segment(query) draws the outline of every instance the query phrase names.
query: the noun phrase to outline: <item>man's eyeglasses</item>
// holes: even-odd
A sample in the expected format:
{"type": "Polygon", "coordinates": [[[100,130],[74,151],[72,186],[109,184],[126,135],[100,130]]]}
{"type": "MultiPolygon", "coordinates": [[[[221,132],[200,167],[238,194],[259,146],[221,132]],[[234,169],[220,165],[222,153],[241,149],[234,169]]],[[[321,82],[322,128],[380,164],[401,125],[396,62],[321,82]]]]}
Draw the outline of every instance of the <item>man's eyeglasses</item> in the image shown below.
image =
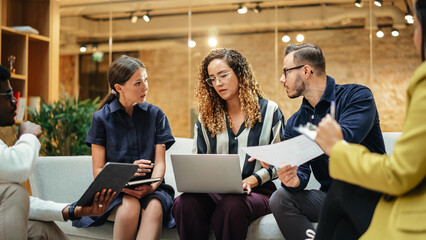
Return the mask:
{"type": "Polygon", "coordinates": [[[204,80],[208,83],[209,86],[213,87],[213,83],[217,84],[216,83],[216,80],[218,80],[223,83],[232,71],[229,71],[229,72],[221,74],[221,75],[215,78],[208,78],[204,80]]]}
{"type": "Polygon", "coordinates": [[[12,101],[13,99],[13,92],[14,94],[13,90],[9,90],[6,92],[0,93],[0,96],[5,96],[9,99],[8,100],[12,101]]]}
{"type": "Polygon", "coordinates": [[[283,69],[283,73],[285,77],[286,79],[287,77],[288,71],[289,71],[301,68],[307,65],[300,65],[295,67],[294,67],[286,69],[286,68],[283,69]]]}

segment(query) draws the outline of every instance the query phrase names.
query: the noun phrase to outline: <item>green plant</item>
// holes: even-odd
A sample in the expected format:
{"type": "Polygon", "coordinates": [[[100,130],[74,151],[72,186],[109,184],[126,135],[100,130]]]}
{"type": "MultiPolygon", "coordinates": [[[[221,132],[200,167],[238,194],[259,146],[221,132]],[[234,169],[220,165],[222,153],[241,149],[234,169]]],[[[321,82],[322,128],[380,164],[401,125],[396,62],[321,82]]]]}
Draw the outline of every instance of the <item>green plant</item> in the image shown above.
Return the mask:
{"type": "Polygon", "coordinates": [[[41,145],[40,154],[46,156],[52,156],[85,155],[90,155],[90,148],[85,144],[84,140],[90,127],[93,113],[95,112],[98,106],[99,97],[92,101],[89,99],[81,101],[75,98],[71,98],[68,94],[64,94],[63,98],[57,101],[47,103],[42,99],[39,112],[32,110],[29,112],[31,120],[41,126],[43,133],[40,139],[41,145]]]}

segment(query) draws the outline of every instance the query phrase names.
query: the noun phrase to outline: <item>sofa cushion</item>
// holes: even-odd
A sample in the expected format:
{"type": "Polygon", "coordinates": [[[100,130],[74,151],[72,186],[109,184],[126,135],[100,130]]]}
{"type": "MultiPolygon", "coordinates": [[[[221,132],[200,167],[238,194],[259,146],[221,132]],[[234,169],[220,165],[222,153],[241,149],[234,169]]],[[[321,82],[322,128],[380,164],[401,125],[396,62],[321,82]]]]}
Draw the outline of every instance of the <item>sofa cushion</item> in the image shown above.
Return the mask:
{"type": "MultiPolygon", "coordinates": [[[[58,157],[40,157],[30,178],[30,182],[33,195],[42,199],[66,203],[70,203],[78,200],[93,180],[92,165],[91,156],[62,156],[58,157]]],[[[58,226],[72,239],[112,239],[113,223],[107,223],[100,227],[93,227],[84,229],[72,227],[71,222],[57,222],[58,226]]],[[[272,214],[269,214],[256,220],[249,226],[247,239],[284,239],[272,214]]],[[[166,166],[165,181],[176,189],[173,170],[171,165],[170,154],[179,153],[191,153],[193,140],[185,138],[176,138],[176,142],[170,149],[166,151],[166,166]]],[[[388,154],[392,153],[394,143],[401,133],[383,133],[387,152],[388,154]]],[[[161,239],[178,239],[178,237],[176,229],[163,229],[161,239]]],[[[307,188],[311,188],[318,189],[320,185],[312,175],[307,188]]],[[[280,182],[278,179],[273,182],[280,188],[280,182]]],[[[214,239],[212,232],[209,239],[214,239]]],[[[176,192],[176,196],[182,193],[176,192]]]]}

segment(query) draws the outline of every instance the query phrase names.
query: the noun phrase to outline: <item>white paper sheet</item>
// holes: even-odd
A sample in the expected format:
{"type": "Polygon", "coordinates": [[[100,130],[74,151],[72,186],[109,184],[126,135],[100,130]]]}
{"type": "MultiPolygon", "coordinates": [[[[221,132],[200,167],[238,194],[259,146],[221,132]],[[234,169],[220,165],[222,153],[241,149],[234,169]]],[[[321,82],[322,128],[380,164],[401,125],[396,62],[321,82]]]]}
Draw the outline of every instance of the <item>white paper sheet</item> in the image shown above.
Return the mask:
{"type": "Polygon", "coordinates": [[[281,142],[269,145],[258,146],[250,147],[243,147],[242,149],[250,156],[274,166],[280,168],[287,165],[298,166],[324,153],[318,145],[313,141],[304,135],[300,135],[291,139],[281,142]]]}

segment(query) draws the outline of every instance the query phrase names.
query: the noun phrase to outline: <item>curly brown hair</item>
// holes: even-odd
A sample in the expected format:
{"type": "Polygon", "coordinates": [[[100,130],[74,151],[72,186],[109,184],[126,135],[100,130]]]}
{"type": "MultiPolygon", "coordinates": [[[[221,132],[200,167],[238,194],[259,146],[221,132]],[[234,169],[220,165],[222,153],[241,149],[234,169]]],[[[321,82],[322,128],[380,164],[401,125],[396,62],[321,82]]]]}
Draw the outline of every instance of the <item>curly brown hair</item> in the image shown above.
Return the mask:
{"type": "MultiPolygon", "coordinates": [[[[226,101],[219,96],[213,87],[209,86],[205,79],[209,78],[208,66],[213,59],[223,59],[233,71],[237,77],[239,82],[239,97],[241,105],[241,110],[244,114],[245,118],[245,128],[252,128],[257,122],[261,122],[262,120],[258,98],[263,98],[263,93],[255,77],[250,64],[237,50],[220,48],[211,50],[209,54],[204,58],[199,68],[199,72],[197,78],[195,98],[196,98],[198,111],[200,115],[201,122],[211,133],[213,137],[226,129],[226,123],[224,117],[224,110],[227,117],[228,115],[226,101]]],[[[228,116],[228,121],[232,128],[232,121],[228,116]]]]}

